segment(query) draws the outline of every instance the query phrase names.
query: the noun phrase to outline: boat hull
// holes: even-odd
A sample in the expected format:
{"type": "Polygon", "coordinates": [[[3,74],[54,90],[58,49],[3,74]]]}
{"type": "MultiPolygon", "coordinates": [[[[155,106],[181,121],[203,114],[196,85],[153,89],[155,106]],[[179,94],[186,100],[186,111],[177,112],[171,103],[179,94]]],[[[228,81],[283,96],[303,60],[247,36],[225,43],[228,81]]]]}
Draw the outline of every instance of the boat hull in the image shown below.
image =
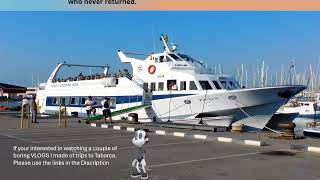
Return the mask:
{"type": "Polygon", "coordinates": [[[311,129],[304,129],[303,132],[304,136],[318,138],[320,138],[320,128],[313,128],[311,129]]]}
{"type": "Polygon", "coordinates": [[[279,87],[272,87],[260,88],[244,89],[229,91],[208,91],[204,94],[191,95],[173,98],[152,101],[152,104],[159,118],[163,121],[171,120],[172,121],[189,121],[200,122],[201,118],[205,118],[225,116],[234,116],[233,120],[227,119],[217,119],[215,123],[215,119],[210,120],[210,125],[220,125],[229,126],[233,123],[245,125],[248,129],[257,130],[263,129],[275,112],[293,96],[305,89],[305,86],[283,86],[279,87]],[[290,95],[284,97],[279,95],[284,92],[290,92],[290,95]],[[186,105],[186,101],[192,102],[186,105]],[[168,108],[168,104],[170,104],[169,110],[168,108]],[[218,121],[224,121],[222,123],[218,121]]]}

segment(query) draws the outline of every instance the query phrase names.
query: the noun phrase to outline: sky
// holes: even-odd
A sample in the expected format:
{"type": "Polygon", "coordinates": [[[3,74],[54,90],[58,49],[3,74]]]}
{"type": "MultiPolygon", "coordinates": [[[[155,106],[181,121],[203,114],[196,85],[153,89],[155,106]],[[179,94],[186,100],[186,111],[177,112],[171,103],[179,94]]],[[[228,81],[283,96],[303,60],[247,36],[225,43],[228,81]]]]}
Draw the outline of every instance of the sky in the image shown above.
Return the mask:
{"type": "Polygon", "coordinates": [[[179,51],[190,55],[197,59],[208,63],[209,67],[221,65],[225,74],[234,74],[235,68],[243,64],[250,74],[253,67],[260,67],[263,61],[267,64],[270,72],[280,72],[281,64],[286,68],[290,66],[290,61],[294,60],[297,71],[303,73],[310,64],[317,68],[320,58],[320,12],[312,11],[305,12],[301,11],[207,11],[202,12],[192,11],[162,11],[158,12],[150,11],[110,11],[106,12],[0,12],[0,82],[24,86],[36,85],[38,81],[45,82],[54,68],[60,62],[65,61],[69,63],[98,65],[109,64],[113,70],[126,67],[122,65],[116,53],[120,49],[127,52],[147,53],[162,51],[162,47],[159,40],[160,33],[167,34],[170,42],[177,43],[179,51]]]}

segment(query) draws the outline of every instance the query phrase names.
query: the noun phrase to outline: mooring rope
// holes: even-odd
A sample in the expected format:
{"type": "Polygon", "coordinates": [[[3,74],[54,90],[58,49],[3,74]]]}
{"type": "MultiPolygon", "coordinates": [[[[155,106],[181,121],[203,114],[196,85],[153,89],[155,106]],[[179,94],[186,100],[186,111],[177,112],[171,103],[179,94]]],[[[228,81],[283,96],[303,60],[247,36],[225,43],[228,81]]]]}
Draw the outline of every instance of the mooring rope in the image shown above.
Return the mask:
{"type": "Polygon", "coordinates": [[[206,93],[204,99],[201,113],[201,120],[202,122],[204,108],[205,106],[206,99],[208,91],[206,88],[206,93]]]}

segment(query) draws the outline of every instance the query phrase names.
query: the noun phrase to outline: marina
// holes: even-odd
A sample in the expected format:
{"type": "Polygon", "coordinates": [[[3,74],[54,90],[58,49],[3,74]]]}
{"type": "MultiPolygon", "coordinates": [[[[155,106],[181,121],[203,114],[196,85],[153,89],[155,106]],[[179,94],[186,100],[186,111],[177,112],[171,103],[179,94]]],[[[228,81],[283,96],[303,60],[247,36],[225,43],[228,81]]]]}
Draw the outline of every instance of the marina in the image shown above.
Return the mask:
{"type": "MultiPolygon", "coordinates": [[[[239,84],[233,76],[222,74],[218,75],[210,73],[203,63],[194,59],[188,55],[179,53],[175,44],[169,47],[168,36],[161,35],[160,39],[164,49],[164,53],[153,53],[142,60],[127,56],[125,52],[118,50],[118,56],[122,63],[130,64],[132,67],[132,75],[128,74],[111,76],[109,72],[109,66],[80,65],[60,63],[53,71],[46,83],[41,84],[37,94],[37,103],[39,107],[39,112],[46,114],[55,114],[59,111],[60,105],[66,105],[66,114],[71,115],[75,114],[81,117],[85,117],[86,111],[85,107],[86,97],[92,96],[94,101],[97,103],[94,108],[98,115],[102,116],[102,106],[98,104],[100,103],[106,95],[110,100],[110,108],[115,118],[125,117],[130,113],[135,113],[139,114],[139,119],[147,119],[159,122],[164,122],[169,121],[193,124],[204,124],[214,126],[222,126],[226,127],[235,126],[243,126],[244,129],[252,131],[262,130],[274,115],[278,109],[289,101],[292,97],[306,89],[305,85],[288,85],[252,88],[241,88],[239,84]],[[60,77],[59,73],[62,68],[74,67],[101,68],[104,74],[98,73],[95,75],[85,76],[81,73],[75,78],[60,77]]],[[[100,119],[96,117],[92,119],[100,119]]]]}

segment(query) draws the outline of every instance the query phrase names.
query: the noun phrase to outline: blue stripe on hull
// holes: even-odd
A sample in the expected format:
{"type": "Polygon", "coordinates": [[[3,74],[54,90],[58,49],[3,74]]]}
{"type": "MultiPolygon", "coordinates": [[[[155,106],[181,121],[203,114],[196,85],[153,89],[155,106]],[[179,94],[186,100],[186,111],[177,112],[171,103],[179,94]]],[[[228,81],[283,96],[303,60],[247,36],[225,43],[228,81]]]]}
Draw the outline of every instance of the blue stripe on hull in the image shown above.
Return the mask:
{"type": "MultiPolygon", "coordinates": [[[[131,103],[142,102],[143,98],[142,96],[108,96],[108,97],[117,99],[116,100],[116,104],[124,104],[131,103]]],[[[152,100],[156,100],[172,98],[187,96],[194,95],[192,94],[166,94],[162,95],[153,95],[152,100]]],[[[73,97],[78,98],[78,103],[75,105],[68,104],[67,106],[70,107],[85,107],[84,105],[80,105],[81,98],[86,98],[88,97],[80,96],[57,96],[56,98],[69,98],[73,97]]],[[[46,106],[58,106],[60,105],[54,104],[53,103],[53,99],[55,96],[51,97],[47,97],[46,102],[46,106]]],[[[93,96],[93,98],[97,98],[102,96],[93,96]]],[[[99,105],[98,105],[97,107],[103,107],[99,105]]],[[[98,101],[97,103],[99,103],[98,101]]]]}
{"type": "MultiPolygon", "coordinates": [[[[131,103],[142,102],[142,96],[107,96],[111,98],[116,98],[116,104],[122,104],[131,103]]],[[[71,98],[72,97],[79,98],[78,101],[79,101],[78,103],[74,105],[69,104],[66,106],[71,107],[85,107],[85,105],[81,104],[80,105],[81,98],[86,98],[87,100],[87,97],[82,97],[84,96],[79,97],[73,96],[60,96],[56,98],[71,98]]],[[[51,103],[53,102],[53,98],[55,98],[56,97],[47,97],[46,102],[46,106],[60,106],[56,104],[51,103]]],[[[98,98],[98,97],[102,98],[104,97],[97,96],[93,96],[93,98],[98,98]]],[[[98,105],[97,107],[102,107],[102,105],[98,105]]],[[[99,104],[100,104],[100,102],[96,102],[99,104]]]]}
{"type": "Polygon", "coordinates": [[[153,100],[158,100],[162,99],[173,98],[186,96],[195,95],[193,94],[166,94],[162,95],[153,95],[152,101],[153,100]]]}
{"type": "Polygon", "coordinates": [[[304,136],[313,137],[320,138],[320,130],[317,132],[303,131],[304,136]]]}

